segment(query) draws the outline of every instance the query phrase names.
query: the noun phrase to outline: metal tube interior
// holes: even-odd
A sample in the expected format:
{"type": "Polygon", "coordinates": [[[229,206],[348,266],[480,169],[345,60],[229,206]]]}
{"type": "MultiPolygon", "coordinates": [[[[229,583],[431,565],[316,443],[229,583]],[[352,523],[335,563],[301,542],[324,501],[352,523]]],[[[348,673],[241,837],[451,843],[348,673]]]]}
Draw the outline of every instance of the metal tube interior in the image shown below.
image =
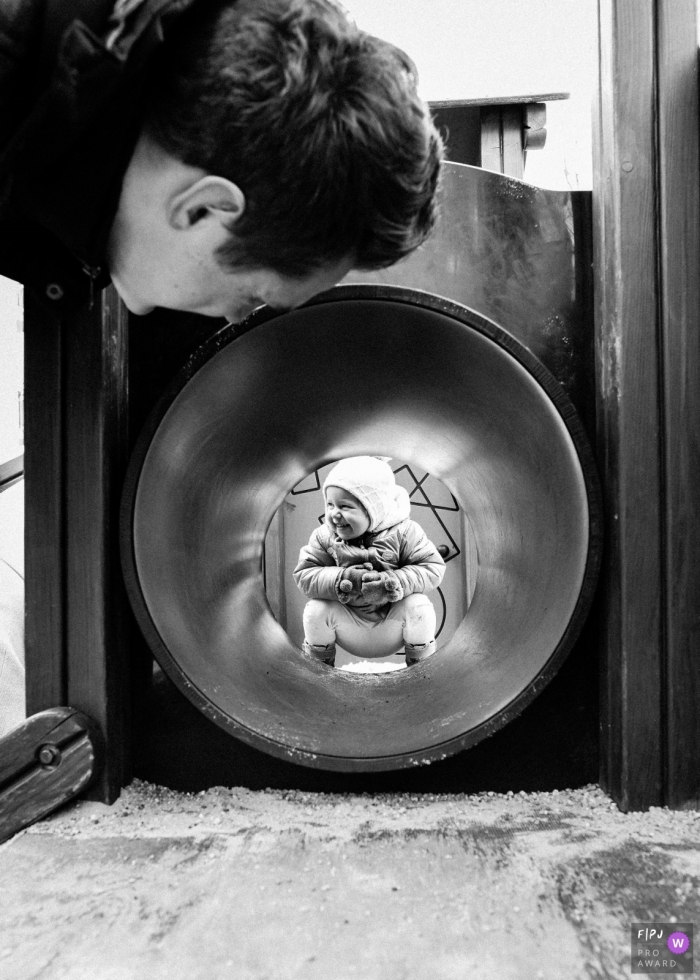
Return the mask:
{"type": "Polygon", "coordinates": [[[538,688],[573,640],[572,623],[581,616],[581,590],[590,572],[590,487],[577,444],[559,406],[535,376],[525,354],[475,313],[418,294],[375,299],[356,286],[356,298],[324,301],[264,322],[212,356],[176,395],[141,455],[133,496],[132,551],[137,614],[159,660],[185,693],[210,717],[256,746],[303,763],[337,769],[381,769],[421,763],[444,756],[494,730],[538,688]],[[479,576],[471,609],[447,645],[423,665],[383,675],[354,675],[309,661],[271,615],[263,587],[261,556],[266,529],[286,493],[307,474],[328,461],[365,453],[396,457],[427,469],[449,488],[472,523],[479,554],[479,576]]]}

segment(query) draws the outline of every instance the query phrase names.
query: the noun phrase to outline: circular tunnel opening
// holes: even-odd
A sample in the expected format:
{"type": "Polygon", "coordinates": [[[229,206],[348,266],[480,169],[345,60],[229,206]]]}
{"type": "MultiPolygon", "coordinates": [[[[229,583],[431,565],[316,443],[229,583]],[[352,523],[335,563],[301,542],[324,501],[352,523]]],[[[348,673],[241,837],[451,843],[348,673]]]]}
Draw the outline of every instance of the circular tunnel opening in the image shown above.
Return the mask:
{"type": "Polygon", "coordinates": [[[526,349],[492,322],[461,306],[424,293],[391,287],[344,286],[291,313],[253,317],[246,332],[224,331],[205,346],[164,397],[137,444],[127,480],[122,524],[125,577],[136,615],[158,661],[183,692],[212,720],[257,748],[306,765],[350,772],[390,769],[430,762],[476,743],[519,713],[553,676],[572,645],[589,609],[599,564],[600,512],[593,460],[577,416],[557,382],[526,349]],[[427,661],[390,674],[352,676],[307,657],[274,616],[266,593],[263,555],[269,526],[289,490],[335,459],[366,454],[388,456],[430,474],[448,490],[469,522],[478,554],[478,573],[471,603],[448,641],[427,661]]]}
{"type": "MultiPolygon", "coordinates": [[[[410,521],[415,522],[444,561],[444,574],[439,584],[425,590],[435,614],[435,638],[438,650],[447,643],[466,614],[473,598],[478,574],[478,554],[473,529],[466,515],[445,485],[426,470],[385,454],[382,458],[391,467],[396,484],[405,490],[410,504],[410,521]]],[[[266,534],[263,552],[263,574],[266,596],[275,617],[297,647],[302,647],[305,636],[303,620],[307,597],[295,581],[294,572],[303,551],[309,544],[312,532],[325,524],[325,504],[323,484],[337,461],[333,461],[310,474],[289,491],[275,513],[266,534]]],[[[398,631],[391,631],[396,649],[393,653],[382,653],[369,648],[366,656],[350,653],[338,639],[334,667],[355,673],[384,673],[406,667],[404,644],[398,631]]]]}

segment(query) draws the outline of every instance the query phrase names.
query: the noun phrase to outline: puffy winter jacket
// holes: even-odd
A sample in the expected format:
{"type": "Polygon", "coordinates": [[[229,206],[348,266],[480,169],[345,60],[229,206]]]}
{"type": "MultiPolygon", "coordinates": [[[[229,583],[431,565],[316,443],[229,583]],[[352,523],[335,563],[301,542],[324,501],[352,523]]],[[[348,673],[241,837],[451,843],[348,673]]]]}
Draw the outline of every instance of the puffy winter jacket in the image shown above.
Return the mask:
{"type": "Polygon", "coordinates": [[[342,573],[342,567],[369,561],[375,570],[392,570],[401,583],[404,595],[427,592],[435,588],[441,583],[445,570],[444,561],[419,524],[409,518],[384,530],[364,535],[360,545],[349,545],[337,536],[325,523],[314,530],[308,544],[301,549],[299,560],[293,574],[296,585],[307,598],[338,599],[337,585],[342,573]]]}
{"type": "Polygon", "coordinates": [[[85,302],[96,285],[100,288],[110,280],[105,267],[106,243],[118,201],[123,176],[139,134],[149,70],[168,24],[192,4],[193,0],[99,0],[1,0],[0,11],[0,273],[25,283],[47,306],[59,313],[85,302]]]}

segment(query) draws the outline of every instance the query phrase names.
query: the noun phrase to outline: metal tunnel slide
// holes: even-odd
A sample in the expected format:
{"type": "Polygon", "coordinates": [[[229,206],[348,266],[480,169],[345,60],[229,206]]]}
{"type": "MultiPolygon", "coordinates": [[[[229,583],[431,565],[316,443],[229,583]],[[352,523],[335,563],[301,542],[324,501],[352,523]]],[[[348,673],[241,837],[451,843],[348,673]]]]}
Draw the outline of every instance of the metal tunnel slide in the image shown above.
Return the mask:
{"type": "Polygon", "coordinates": [[[229,327],[211,339],[165,393],[136,446],[125,488],[122,526],[123,562],[127,586],[139,623],[163,669],[202,712],[237,737],[272,754],[310,766],[343,771],[385,770],[430,763],[476,743],[519,713],[554,675],[573,643],[589,609],[600,562],[601,528],[599,493],[592,455],[576,412],[560,384],[520,341],[490,320],[460,304],[424,292],[388,285],[352,285],[338,287],[299,310],[279,315],[265,309],[251,318],[243,334],[229,327]],[[474,602],[452,638],[426,663],[386,674],[364,675],[331,669],[306,657],[274,618],[265,595],[261,565],[266,529],[287,492],[308,474],[332,460],[359,454],[389,455],[427,469],[452,492],[474,529],[479,559],[474,602]]]}

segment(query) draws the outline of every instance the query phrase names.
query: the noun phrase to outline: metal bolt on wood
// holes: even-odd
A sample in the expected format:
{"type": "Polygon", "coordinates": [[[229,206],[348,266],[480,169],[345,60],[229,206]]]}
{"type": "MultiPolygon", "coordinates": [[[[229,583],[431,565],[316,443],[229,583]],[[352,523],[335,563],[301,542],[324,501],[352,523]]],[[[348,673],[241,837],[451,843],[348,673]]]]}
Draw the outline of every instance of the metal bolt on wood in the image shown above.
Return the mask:
{"type": "Polygon", "coordinates": [[[49,767],[54,767],[60,764],[62,756],[61,750],[57,746],[50,744],[46,744],[39,747],[37,755],[38,759],[42,766],[49,767]]]}

